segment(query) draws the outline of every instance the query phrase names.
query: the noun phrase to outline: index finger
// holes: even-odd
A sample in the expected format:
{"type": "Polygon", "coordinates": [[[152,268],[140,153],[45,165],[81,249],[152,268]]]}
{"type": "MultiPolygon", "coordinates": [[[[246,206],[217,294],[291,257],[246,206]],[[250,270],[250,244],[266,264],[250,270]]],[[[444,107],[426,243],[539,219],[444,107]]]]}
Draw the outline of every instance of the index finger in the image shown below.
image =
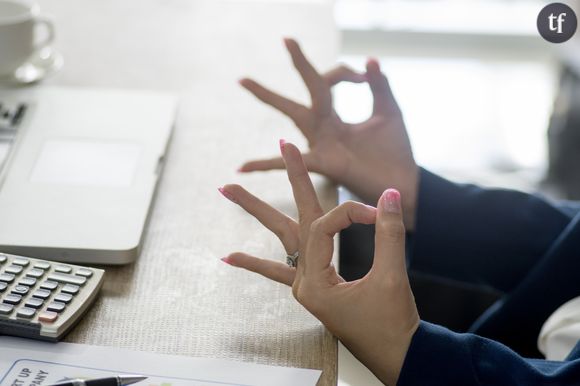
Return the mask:
{"type": "Polygon", "coordinates": [[[341,82],[361,83],[367,81],[367,77],[366,74],[358,73],[349,67],[345,65],[340,65],[328,71],[324,74],[322,76],[329,85],[330,86],[334,86],[341,82]]]}
{"type": "Polygon", "coordinates": [[[305,270],[306,275],[313,273],[319,273],[326,269],[331,263],[334,249],[334,238],[335,234],[355,223],[362,224],[374,224],[376,220],[376,208],[355,201],[348,201],[333,209],[312,224],[306,246],[305,255],[307,262],[305,270]]]}
{"type": "Polygon", "coordinates": [[[283,159],[286,166],[287,174],[292,187],[293,193],[298,210],[299,216],[299,221],[301,228],[308,226],[317,218],[323,215],[323,211],[319,203],[315,190],[300,152],[295,145],[286,142],[282,139],[280,142],[280,147],[283,159]]]}

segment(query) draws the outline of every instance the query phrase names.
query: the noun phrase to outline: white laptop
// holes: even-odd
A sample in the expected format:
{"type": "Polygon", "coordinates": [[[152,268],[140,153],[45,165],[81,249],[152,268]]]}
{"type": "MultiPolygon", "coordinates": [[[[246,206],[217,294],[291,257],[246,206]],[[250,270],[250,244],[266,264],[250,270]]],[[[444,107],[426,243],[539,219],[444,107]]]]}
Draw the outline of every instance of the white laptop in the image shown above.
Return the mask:
{"type": "Polygon", "coordinates": [[[124,264],[134,261],[138,254],[170,138],[176,113],[176,101],[172,96],[149,92],[100,89],[39,88],[0,91],[0,251],[71,263],[124,264]]]}

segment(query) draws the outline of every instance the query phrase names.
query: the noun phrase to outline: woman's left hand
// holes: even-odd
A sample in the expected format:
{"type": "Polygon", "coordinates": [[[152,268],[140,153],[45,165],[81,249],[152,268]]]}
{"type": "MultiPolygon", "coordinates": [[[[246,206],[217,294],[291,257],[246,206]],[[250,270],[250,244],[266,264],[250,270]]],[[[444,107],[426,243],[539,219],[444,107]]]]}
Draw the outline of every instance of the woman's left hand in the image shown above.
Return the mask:
{"type": "Polygon", "coordinates": [[[223,195],[238,204],[278,236],[289,255],[299,252],[296,269],[277,261],[262,259],[239,252],[233,253],[223,259],[226,263],[252,271],[271,279],[291,286],[294,297],[349,348],[351,352],[373,372],[382,382],[392,385],[396,384],[411,339],[419,324],[419,318],[407,276],[405,257],[405,230],[403,225],[400,195],[396,190],[388,189],[381,196],[376,208],[352,201],[345,202],[325,215],[320,205],[300,152],[294,145],[281,141],[280,147],[299,213],[299,222],[283,214],[237,185],[227,185],[220,189],[223,195]],[[359,280],[347,282],[338,274],[332,262],[335,234],[354,223],[376,224],[375,247],[373,266],[366,276],[359,280]]]}

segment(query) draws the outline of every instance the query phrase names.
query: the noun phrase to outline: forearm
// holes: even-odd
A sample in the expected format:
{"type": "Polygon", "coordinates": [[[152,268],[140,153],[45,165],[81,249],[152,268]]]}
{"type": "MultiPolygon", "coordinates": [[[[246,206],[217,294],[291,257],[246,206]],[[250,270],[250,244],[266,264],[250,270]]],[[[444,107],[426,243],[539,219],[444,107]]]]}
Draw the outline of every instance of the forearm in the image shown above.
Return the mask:
{"type": "Polygon", "coordinates": [[[437,325],[422,322],[412,340],[399,377],[398,386],[415,385],[431,386],[446,385],[477,386],[481,385],[528,386],[555,384],[564,386],[571,385],[578,385],[580,381],[580,360],[572,360],[565,362],[525,359],[502,344],[471,334],[458,334],[437,325]]]}
{"type": "Polygon", "coordinates": [[[503,291],[508,291],[526,275],[571,220],[570,214],[536,196],[506,189],[485,189],[472,185],[454,184],[421,168],[420,184],[417,203],[416,225],[409,256],[412,269],[463,281],[485,283],[503,291]]]}
{"type": "Polygon", "coordinates": [[[494,307],[490,309],[471,326],[470,331],[507,344],[513,349],[530,356],[535,354],[536,348],[536,340],[544,323],[555,310],[570,299],[577,297],[580,293],[580,283],[577,273],[580,269],[580,260],[577,255],[580,250],[580,215],[575,217],[561,233],[545,255],[538,262],[521,283],[520,283],[494,307]]]}

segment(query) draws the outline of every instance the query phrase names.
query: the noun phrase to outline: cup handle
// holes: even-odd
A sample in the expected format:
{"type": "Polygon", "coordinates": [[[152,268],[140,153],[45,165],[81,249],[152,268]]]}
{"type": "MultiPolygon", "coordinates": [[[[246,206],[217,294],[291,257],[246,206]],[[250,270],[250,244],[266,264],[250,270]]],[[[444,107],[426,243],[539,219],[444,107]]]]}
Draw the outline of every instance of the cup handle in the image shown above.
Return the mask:
{"type": "Polygon", "coordinates": [[[54,41],[55,35],[55,29],[53,21],[49,17],[40,16],[35,19],[35,26],[42,26],[46,29],[47,33],[46,37],[43,41],[35,43],[35,50],[40,50],[50,45],[54,41]]]}

